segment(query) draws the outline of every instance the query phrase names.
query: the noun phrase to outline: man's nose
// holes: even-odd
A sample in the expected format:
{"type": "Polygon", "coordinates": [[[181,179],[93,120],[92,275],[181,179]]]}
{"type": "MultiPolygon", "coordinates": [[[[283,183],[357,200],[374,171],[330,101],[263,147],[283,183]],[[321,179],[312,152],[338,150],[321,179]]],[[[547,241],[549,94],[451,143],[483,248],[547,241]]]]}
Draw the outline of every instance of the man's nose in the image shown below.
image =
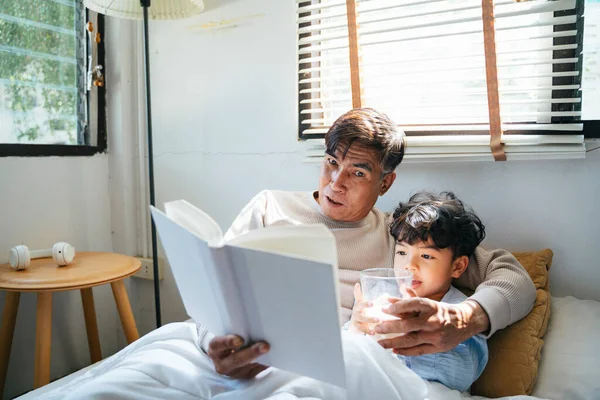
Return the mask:
{"type": "Polygon", "coordinates": [[[332,175],[331,186],[333,190],[338,191],[342,191],[346,188],[347,178],[348,180],[347,175],[345,171],[341,170],[336,173],[332,175]]]}

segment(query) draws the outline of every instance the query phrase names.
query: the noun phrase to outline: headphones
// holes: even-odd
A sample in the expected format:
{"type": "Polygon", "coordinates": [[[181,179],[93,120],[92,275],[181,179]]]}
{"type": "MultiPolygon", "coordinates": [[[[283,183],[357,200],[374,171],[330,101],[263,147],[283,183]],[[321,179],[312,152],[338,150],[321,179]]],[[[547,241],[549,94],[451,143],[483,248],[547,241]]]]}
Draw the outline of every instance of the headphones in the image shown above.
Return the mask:
{"type": "Polygon", "coordinates": [[[9,262],[11,267],[16,270],[22,270],[29,266],[32,259],[39,258],[52,257],[55,262],[60,266],[65,266],[72,262],[75,256],[75,248],[71,245],[65,242],[58,242],[50,249],[38,250],[30,251],[28,247],[24,245],[19,245],[12,248],[9,253],[9,262]]]}

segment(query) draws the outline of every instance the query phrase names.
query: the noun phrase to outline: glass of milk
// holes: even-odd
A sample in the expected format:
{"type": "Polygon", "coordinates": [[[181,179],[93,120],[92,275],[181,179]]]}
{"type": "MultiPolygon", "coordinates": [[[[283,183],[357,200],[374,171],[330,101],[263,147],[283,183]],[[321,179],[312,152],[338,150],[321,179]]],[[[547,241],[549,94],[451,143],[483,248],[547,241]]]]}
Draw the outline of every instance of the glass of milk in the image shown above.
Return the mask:
{"type": "MultiPolygon", "coordinates": [[[[391,315],[384,313],[383,309],[389,306],[388,298],[392,297],[401,298],[405,297],[406,289],[412,287],[412,275],[409,271],[389,268],[375,268],[364,270],[360,272],[361,287],[364,300],[372,302],[373,306],[364,310],[365,315],[376,318],[382,321],[398,319],[391,315]]],[[[391,337],[399,336],[399,334],[380,334],[372,336],[375,340],[379,340],[391,337]]]]}

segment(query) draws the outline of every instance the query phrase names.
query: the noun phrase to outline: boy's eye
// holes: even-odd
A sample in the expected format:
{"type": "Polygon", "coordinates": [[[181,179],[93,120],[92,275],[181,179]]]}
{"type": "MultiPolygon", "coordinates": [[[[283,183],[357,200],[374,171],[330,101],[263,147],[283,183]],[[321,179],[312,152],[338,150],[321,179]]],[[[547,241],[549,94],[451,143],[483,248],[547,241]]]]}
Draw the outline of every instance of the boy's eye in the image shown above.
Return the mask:
{"type": "Polygon", "coordinates": [[[431,256],[426,254],[424,254],[421,256],[425,259],[429,259],[427,260],[432,259],[435,258],[431,256]]]}
{"type": "Polygon", "coordinates": [[[405,254],[406,256],[406,252],[402,250],[399,251],[398,250],[396,254],[404,256],[405,254]]]}

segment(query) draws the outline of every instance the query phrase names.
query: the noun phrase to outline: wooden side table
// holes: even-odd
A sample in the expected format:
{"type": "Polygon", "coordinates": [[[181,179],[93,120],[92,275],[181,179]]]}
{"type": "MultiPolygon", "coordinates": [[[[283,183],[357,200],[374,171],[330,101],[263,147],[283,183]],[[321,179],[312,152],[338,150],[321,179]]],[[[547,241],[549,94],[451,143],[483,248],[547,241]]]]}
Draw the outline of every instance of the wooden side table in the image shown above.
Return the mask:
{"type": "Polygon", "coordinates": [[[19,301],[21,292],[37,292],[36,333],[36,343],[34,373],[34,389],[49,383],[50,379],[51,332],[52,314],[52,291],[80,290],[83,306],[89,348],[92,364],[102,359],[92,288],[103,284],[110,283],[121,320],[128,343],[138,340],[139,336],[123,280],[137,271],[141,265],[140,259],[113,253],[85,252],[78,252],[73,262],[67,266],[60,267],[50,258],[32,260],[31,265],[25,270],[15,271],[7,264],[0,265],[0,290],[7,290],[0,331],[0,399],[3,393],[19,301]]]}

